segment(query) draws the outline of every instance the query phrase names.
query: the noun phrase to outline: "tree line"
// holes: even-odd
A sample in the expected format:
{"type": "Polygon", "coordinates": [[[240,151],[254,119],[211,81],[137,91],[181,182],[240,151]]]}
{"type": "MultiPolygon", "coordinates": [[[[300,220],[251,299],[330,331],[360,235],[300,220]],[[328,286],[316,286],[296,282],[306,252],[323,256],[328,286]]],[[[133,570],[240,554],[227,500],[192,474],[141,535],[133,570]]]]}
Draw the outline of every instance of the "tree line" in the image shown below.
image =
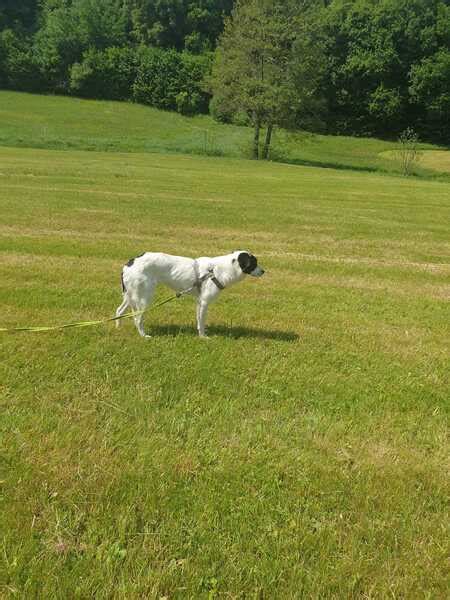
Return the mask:
{"type": "Polygon", "coordinates": [[[374,136],[395,136],[408,127],[413,127],[426,140],[450,143],[450,0],[20,0],[0,0],[0,87],[25,91],[66,94],[94,98],[130,100],[186,114],[211,112],[218,120],[253,125],[255,130],[255,155],[266,157],[274,126],[325,131],[331,133],[374,136]],[[265,137],[260,150],[260,133],[264,128],[265,137]]]}

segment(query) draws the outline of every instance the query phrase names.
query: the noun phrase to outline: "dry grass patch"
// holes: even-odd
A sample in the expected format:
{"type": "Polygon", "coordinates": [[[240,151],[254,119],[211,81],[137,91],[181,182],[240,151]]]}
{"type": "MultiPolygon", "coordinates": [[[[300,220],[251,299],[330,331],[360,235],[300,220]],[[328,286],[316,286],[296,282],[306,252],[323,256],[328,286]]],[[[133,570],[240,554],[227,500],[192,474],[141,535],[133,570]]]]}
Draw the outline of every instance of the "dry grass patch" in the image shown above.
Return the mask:
{"type": "MultiPolygon", "coordinates": [[[[450,173],[450,152],[445,150],[422,150],[420,153],[420,158],[419,165],[437,171],[445,173],[450,173]]],[[[398,162],[398,151],[383,151],[380,155],[387,158],[392,159],[398,162]]]]}

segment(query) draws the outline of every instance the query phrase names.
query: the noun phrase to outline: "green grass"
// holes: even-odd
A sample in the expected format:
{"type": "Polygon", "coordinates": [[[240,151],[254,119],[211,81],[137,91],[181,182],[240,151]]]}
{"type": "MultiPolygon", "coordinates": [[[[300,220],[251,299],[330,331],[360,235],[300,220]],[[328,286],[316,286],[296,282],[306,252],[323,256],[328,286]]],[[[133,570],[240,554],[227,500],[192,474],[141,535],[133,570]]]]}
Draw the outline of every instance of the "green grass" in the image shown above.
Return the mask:
{"type": "MultiPolygon", "coordinates": [[[[189,118],[139,105],[115,102],[104,102],[52,96],[39,96],[14,92],[0,91],[0,145],[6,146],[126,152],[162,152],[232,157],[251,157],[252,131],[248,128],[219,124],[207,115],[189,118]]],[[[397,147],[396,143],[373,139],[315,135],[303,133],[291,134],[276,129],[272,147],[272,159],[294,164],[397,174],[401,172],[400,163],[382,153],[393,151],[397,147]]],[[[434,169],[435,165],[428,166],[424,164],[416,168],[416,174],[425,177],[450,179],[446,169],[434,169]]],[[[429,150],[436,147],[428,145],[422,145],[429,150]]]]}
{"type": "MultiPolygon", "coordinates": [[[[148,249],[191,255],[214,255],[242,247],[254,251],[267,271],[263,279],[249,280],[227,291],[209,311],[210,340],[195,337],[193,301],[187,297],[147,315],[147,324],[154,337],[143,341],[127,321],[118,332],[111,326],[42,334],[0,334],[1,485],[0,506],[0,595],[24,598],[445,598],[447,593],[448,483],[449,195],[449,183],[358,172],[204,157],[6,148],[0,148],[0,326],[62,323],[110,316],[120,301],[120,269],[125,260],[148,249]]],[[[88,116],[65,137],[62,113],[52,120],[55,138],[84,141],[83,129],[101,127],[101,113],[94,125],[88,116]]],[[[149,115],[150,109],[126,107],[149,115]]],[[[67,99],[44,99],[62,105],[67,99]]],[[[35,124],[39,103],[30,118],[35,124]]]]}

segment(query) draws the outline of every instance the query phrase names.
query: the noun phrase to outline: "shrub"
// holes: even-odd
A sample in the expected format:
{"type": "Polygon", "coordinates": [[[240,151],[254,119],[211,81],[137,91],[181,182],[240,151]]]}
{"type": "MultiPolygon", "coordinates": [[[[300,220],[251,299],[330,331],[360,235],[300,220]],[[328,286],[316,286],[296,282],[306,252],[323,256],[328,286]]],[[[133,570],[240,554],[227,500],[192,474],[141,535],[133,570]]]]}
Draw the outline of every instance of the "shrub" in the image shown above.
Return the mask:
{"type": "Polygon", "coordinates": [[[227,109],[226,106],[217,95],[212,97],[209,106],[209,111],[214,120],[220,123],[230,124],[233,120],[233,116],[232,111],[227,109]]]}
{"type": "Polygon", "coordinates": [[[210,58],[206,56],[194,56],[187,53],[179,53],[174,50],[165,50],[153,48],[143,48],[140,52],[140,56],[136,80],[133,86],[133,99],[138,102],[167,110],[176,110],[184,114],[193,114],[201,112],[207,112],[208,104],[208,94],[202,90],[202,82],[210,66],[210,58]]]}
{"type": "Polygon", "coordinates": [[[138,66],[136,81],[133,86],[133,97],[135,101],[163,109],[176,109],[176,94],[181,91],[177,85],[178,75],[180,68],[180,63],[179,54],[173,50],[166,51],[154,48],[143,48],[140,53],[140,58],[138,66]]]}
{"type": "Polygon", "coordinates": [[[70,71],[70,93],[81,96],[100,99],[123,100],[130,99],[132,95],[132,88],[137,72],[137,66],[138,58],[135,50],[126,47],[120,48],[112,47],[102,50],[91,49],[84,53],[82,62],[73,64],[70,71]]]}
{"type": "Polygon", "coordinates": [[[397,152],[401,163],[402,171],[405,176],[408,176],[412,174],[414,166],[420,161],[422,154],[419,149],[419,138],[412,128],[409,127],[400,134],[399,141],[400,147],[397,152]]]}
{"type": "Polygon", "coordinates": [[[190,112],[183,114],[208,113],[209,103],[210,97],[209,93],[205,91],[204,84],[205,79],[211,71],[213,55],[209,52],[202,55],[194,55],[184,51],[181,55],[182,67],[182,91],[188,95],[189,99],[190,112]]]}
{"type": "Polygon", "coordinates": [[[198,109],[202,103],[202,99],[199,93],[195,92],[190,94],[186,91],[182,91],[177,94],[176,99],[177,112],[186,116],[191,116],[199,112],[202,112],[198,109]]]}

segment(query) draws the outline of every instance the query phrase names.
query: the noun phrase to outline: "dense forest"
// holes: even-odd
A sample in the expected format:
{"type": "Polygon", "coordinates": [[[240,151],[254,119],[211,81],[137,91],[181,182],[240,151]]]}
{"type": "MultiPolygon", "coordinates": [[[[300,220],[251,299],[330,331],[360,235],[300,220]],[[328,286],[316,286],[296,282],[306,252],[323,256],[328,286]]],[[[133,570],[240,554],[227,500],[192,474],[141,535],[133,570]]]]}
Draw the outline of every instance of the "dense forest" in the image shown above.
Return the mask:
{"type": "MultiPolygon", "coordinates": [[[[232,53],[233,35],[223,36],[228,24],[242,17],[244,0],[91,0],[0,0],[0,87],[31,92],[66,94],[84,97],[135,101],[188,115],[211,111],[215,119],[234,119],[210,105],[214,89],[208,82],[215,65],[230,65],[224,52],[218,62],[218,47],[232,53]]],[[[256,30],[243,30],[244,39],[256,39],[261,30],[270,30],[272,52],[285,53],[287,47],[296,49],[296,68],[314,54],[314,118],[300,120],[292,125],[336,133],[393,137],[407,127],[413,127],[425,139],[450,144],[450,0],[247,0],[254,5],[264,5],[263,17],[250,20],[256,30]],[[277,7],[283,7],[285,21],[270,21],[277,7]],[[284,9],[290,5],[289,20],[284,9]]],[[[298,97],[306,97],[308,88],[307,74],[313,71],[305,69],[297,83],[298,97]]],[[[295,87],[289,86],[289,102],[295,103],[295,87]]]]}

